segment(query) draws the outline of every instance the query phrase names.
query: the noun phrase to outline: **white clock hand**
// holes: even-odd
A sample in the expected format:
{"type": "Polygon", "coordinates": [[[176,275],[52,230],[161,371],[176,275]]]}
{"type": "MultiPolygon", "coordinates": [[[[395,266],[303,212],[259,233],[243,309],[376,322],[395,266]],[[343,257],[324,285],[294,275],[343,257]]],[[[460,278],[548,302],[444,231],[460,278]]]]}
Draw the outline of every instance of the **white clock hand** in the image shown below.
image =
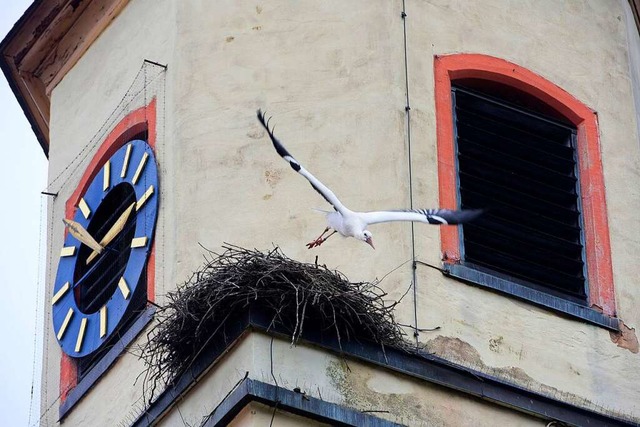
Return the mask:
{"type": "MultiPolygon", "coordinates": [[[[100,245],[106,247],[123,229],[132,211],[136,204],[134,201],[121,215],[101,240],[100,245]]],[[[100,252],[95,250],[88,256],[86,260],[86,264],[89,264],[100,252]]]]}
{"type": "Polygon", "coordinates": [[[64,224],[65,224],[69,231],[74,237],[87,246],[93,249],[95,253],[100,253],[104,250],[104,246],[97,242],[83,226],[76,222],[72,220],[67,219],[63,219],[64,224]]]}

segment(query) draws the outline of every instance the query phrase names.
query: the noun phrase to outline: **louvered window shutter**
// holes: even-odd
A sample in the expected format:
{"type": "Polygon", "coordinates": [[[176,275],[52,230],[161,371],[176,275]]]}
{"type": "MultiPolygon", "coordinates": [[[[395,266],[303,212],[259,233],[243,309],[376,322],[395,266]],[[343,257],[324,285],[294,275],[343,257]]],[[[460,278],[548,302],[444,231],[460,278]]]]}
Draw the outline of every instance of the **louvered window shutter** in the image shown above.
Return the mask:
{"type": "Polygon", "coordinates": [[[464,225],[462,232],[464,264],[511,278],[526,285],[570,299],[584,302],[586,298],[586,285],[582,226],[575,146],[576,129],[540,115],[475,92],[458,87],[452,89],[457,149],[459,193],[462,208],[489,208],[488,213],[473,223],[464,225]]]}

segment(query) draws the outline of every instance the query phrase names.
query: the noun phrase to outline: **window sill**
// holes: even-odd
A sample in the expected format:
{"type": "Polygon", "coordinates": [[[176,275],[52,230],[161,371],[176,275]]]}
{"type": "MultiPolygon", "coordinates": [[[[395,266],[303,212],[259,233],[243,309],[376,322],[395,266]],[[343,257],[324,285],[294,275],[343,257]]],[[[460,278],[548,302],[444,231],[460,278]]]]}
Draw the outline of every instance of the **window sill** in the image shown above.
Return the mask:
{"type": "Polygon", "coordinates": [[[462,264],[444,264],[443,272],[446,276],[459,279],[466,283],[495,290],[535,304],[570,317],[603,327],[613,331],[619,331],[618,318],[608,316],[588,307],[508,280],[478,270],[462,264]]]}
{"type": "Polygon", "coordinates": [[[127,346],[129,346],[152,319],[156,310],[154,306],[149,306],[144,310],[122,336],[104,356],[79,382],[69,393],[66,400],[60,406],[59,415],[61,421],[100,378],[115,362],[121,355],[127,346]]]}

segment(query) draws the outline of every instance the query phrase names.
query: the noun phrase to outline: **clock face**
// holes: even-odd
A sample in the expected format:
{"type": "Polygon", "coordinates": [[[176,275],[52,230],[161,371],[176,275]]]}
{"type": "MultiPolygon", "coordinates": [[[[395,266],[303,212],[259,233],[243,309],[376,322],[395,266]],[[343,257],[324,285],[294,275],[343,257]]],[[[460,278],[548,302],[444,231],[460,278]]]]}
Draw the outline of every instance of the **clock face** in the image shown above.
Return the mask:
{"type": "Polygon", "coordinates": [[[128,312],[132,301],[146,297],[146,266],[151,247],[156,222],[158,205],[158,182],[157,167],[152,149],[145,141],[137,140],[127,143],[102,165],[78,203],[73,219],[65,220],[68,230],[60,256],[52,300],[53,329],[64,352],[73,357],[82,357],[92,353],[108,340],[128,312]]]}

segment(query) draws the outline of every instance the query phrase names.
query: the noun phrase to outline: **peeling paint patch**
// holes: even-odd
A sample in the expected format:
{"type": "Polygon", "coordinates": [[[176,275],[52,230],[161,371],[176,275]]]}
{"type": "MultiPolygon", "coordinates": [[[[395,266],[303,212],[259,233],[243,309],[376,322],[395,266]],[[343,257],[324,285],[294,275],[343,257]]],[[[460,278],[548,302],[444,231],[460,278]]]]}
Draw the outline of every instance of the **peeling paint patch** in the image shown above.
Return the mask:
{"type": "Polygon", "coordinates": [[[528,415],[498,406],[493,406],[452,389],[443,389],[442,386],[392,372],[387,372],[374,367],[363,365],[358,362],[348,364],[344,361],[332,360],[326,366],[326,373],[332,385],[342,398],[341,404],[366,412],[374,412],[377,417],[407,426],[428,426],[479,425],[478,420],[491,420],[491,425],[540,425],[539,420],[529,420],[528,415]]]}
{"type": "Polygon", "coordinates": [[[593,409],[603,413],[617,416],[621,416],[581,396],[566,392],[539,382],[532,378],[522,369],[518,367],[492,367],[487,365],[483,362],[479,353],[474,347],[458,338],[439,336],[425,343],[425,350],[442,358],[479,371],[495,377],[501,378],[531,390],[553,398],[577,405],[581,407],[593,409]]]}
{"type": "Polygon", "coordinates": [[[409,420],[419,420],[430,419],[430,425],[446,425],[435,414],[429,413],[429,408],[424,408],[418,399],[411,393],[415,391],[411,385],[399,386],[394,390],[390,390],[387,385],[385,392],[381,393],[371,387],[377,381],[376,376],[381,374],[361,369],[351,370],[345,361],[333,361],[327,368],[327,374],[333,384],[343,397],[345,405],[367,411],[380,411],[376,415],[380,417],[404,424],[409,420]],[[395,393],[401,389],[401,393],[395,393]]]}
{"type": "Polygon", "coordinates": [[[454,361],[467,366],[484,366],[479,353],[469,344],[457,338],[447,337],[439,335],[438,337],[429,341],[425,344],[425,348],[428,352],[433,353],[448,360],[454,361]]]}
{"type": "Polygon", "coordinates": [[[610,332],[611,341],[617,345],[617,346],[628,350],[635,354],[639,353],[640,349],[638,338],[635,332],[635,328],[630,328],[621,320],[619,320],[620,332],[610,332]]]}

